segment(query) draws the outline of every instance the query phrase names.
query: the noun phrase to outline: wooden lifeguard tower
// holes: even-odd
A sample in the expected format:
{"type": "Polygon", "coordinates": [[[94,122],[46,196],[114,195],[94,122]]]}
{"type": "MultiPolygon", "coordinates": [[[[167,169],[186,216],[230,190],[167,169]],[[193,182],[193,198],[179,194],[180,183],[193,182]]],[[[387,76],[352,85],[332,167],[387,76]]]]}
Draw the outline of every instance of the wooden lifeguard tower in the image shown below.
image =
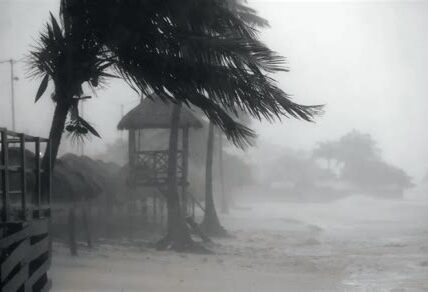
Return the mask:
{"type": "Polygon", "coordinates": [[[1,203],[0,236],[0,291],[10,292],[23,291],[49,291],[51,283],[47,276],[51,260],[51,240],[49,234],[50,218],[51,214],[50,205],[51,181],[50,166],[44,170],[41,165],[41,152],[50,146],[49,140],[10,131],[4,128],[0,128],[0,173],[1,177],[0,184],[1,203]],[[47,184],[42,185],[42,181],[47,184]]]}
{"type": "MultiPolygon", "coordinates": [[[[129,134],[128,146],[129,162],[128,185],[136,191],[132,192],[141,198],[144,197],[152,196],[153,202],[152,206],[156,217],[157,201],[160,201],[161,211],[163,213],[164,197],[158,194],[165,194],[167,187],[168,151],[168,143],[172,111],[174,104],[168,102],[163,102],[159,96],[152,94],[151,96],[141,99],[141,103],[125,115],[118,125],[118,130],[128,130],[129,134]],[[139,192],[138,188],[146,189],[151,188],[150,194],[142,194],[146,191],[139,192]],[[158,191],[153,192],[153,189],[158,191]]],[[[202,128],[202,123],[188,109],[183,107],[181,112],[179,126],[179,139],[177,165],[177,181],[180,191],[180,197],[183,208],[184,215],[189,216],[194,216],[195,208],[195,201],[192,196],[188,193],[189,139],[189,130],[202,128]]]]}

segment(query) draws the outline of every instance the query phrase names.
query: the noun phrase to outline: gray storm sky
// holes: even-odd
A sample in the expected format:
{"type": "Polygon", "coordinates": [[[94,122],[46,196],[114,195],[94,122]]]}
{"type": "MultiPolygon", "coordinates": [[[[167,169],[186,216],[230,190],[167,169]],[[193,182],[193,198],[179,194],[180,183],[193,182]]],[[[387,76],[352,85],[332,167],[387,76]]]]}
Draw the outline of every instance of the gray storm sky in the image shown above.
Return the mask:
{"type": "MultiPolygon", "coordinates": [[[[387,161],[404,168],[413,176],[420,177],[428,170],[428,140],[426,131],[428,104],[428,39],[427,35],[428,21],[428,2],[395,1],[357,2],[346,1],[328,2],[316,1],[312,2],[268,1],[254,0],[248,2],[270,21],[271,27],[262,33],[262,39],[274,49],[288,58],[288,65],[291,71],[276,76],[282,88],[294,96],[295,101],[308,104],[327,104],[325,115],[315,124],[311,124],[289,120],[272,125],[265,123],[255,125],[260,137],[259,148],[265,143],[284,145],[289,147],[310,149],[316,142],[327,139],[335,139],[354,128],[372,134],[378,142],[387,161]]],[[[57,12],[59,0],[0,0],[0,59],[19,58],[25,55],[49,16],[49,11],[57,12]]],[[[101,131],[104,141],[93,140],[86,148],[93,152],[117,137],[116,125],[120,117],[120,104],[125,104],[126,111],[136,104],[138,97],[121,82],[115,80],[108,88],[98,91],[98,97],[85,105],[85,113],[94,113],[87,117],[101,131]]],[[[39,83],[26,79],[23,65],[18,65],[16,74],[21,79],[16,82],[17,114],[17,129],[41,135],[47,135],[53,107],[47,95],[42,101],[34,106],[33,99],[39,83]]],[[[0,126],[10,126],[9,66],[0,64],[0,126]]]]}

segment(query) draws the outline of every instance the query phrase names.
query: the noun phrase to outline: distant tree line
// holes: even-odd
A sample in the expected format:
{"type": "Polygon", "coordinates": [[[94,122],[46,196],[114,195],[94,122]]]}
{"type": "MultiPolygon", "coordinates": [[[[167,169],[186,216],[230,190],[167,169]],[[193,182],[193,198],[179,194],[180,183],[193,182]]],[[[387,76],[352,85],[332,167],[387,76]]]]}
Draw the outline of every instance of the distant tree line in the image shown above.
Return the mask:
{"type": "Polygon", "coordinates": [[[287,190],[288,194],[297,198],[318,200],[323,199],[333,199],[353,194],[363,194],[380,197],[401,197],[405,190],[413,186],[411,177],[403,170],[385,161],[382,156],[379,148],[371,135],[354,130],[336,140],[321,142],[313,149],[312,154],[288,149],[284,149],[282,154],[274,159],[274,163],[267,167],[269,170],[263,183],[283,191],[287,190]]]}

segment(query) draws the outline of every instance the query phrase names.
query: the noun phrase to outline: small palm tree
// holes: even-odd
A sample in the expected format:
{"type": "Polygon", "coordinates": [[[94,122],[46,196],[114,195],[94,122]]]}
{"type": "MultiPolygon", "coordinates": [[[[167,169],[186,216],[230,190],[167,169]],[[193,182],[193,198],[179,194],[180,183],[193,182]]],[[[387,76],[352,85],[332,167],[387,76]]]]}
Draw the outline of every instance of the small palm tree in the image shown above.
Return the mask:
{"type": "Polygon", "coordinates": [[[62,30],[55,18],[51,13],[51,21],[47,24],[45,32],[41,34],[39,42],[30,54],[29,62],[31,70],[30,75],[42,78],[35,100],[37,102],[45,92],[51,80],[54,85],[54,91],[51,96],[52,100],[56,104],[49,137],[51,142],[51,152],[46,151],[42,162],[45,169],[49,167],[49,159],[56,160],[62,135],[65,128],[77,137],[81,137],[89,132],[99,137],[98,133],[89,123],[79,116],[78,104],[81,99],[88,97],[83,96],[82,85],[86,82],[92,87],[97,87],[107,77],[112,76],[105,72],[111,64],[111,60],[103,55],[103,47],[92,39],[89,35],[77,29],[71,30],[62,30]],[[67,115],[70,114],[70,122],[66,128],[67,115]]]}

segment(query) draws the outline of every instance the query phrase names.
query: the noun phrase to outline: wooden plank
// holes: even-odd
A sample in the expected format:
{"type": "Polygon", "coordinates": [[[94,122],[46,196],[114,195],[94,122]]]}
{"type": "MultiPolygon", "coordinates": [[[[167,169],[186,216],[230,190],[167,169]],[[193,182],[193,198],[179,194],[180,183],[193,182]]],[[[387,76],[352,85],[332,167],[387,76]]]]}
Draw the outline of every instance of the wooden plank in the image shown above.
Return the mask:
{"type": "Polygon", "coordinates": [[[8,143],[11,144],[16,144],[20,143],[20,140],[19,139],[11,138],[13,139],[8,139],[8,143]]]}
{"type": "MultiPolygon", "coordinates": [[[[8,167],[9,173],[17,173],[21,172],[21,166],[10,166],[8,167]]],[[[36,168],[26,168],[25,171],[25,173],[29,174],[33,174],[36,173],[36,168]]],[[[6,167],[2,165],[0,165],[0,171],[6,169],[6,167]]],[[[40,168],[40,172],[43,173],[46,171],[40,168]]]]}
{"type": "MultiPolygon", "coordinates": [[[[0,127],[0,132],[5,132],[6,134],[7,135],[12,137],[19,138],[20,133],[13,131],[6,129],[8,128],[0,127]]],[[[33,137],[35,136],[26,135],[26,141],[29,142],[36,142],[34,141],[38,138],[42,141],[40,142],[47,142],[50,140],[46,138],[33,137]]]]}
{"type": "Polygon", "coordinates": [[[26,168],[26,156],[25,149],[26,151],[25,142],[25,134],[21,134],[20,137],[20,147],[21,165],[20,178],[22,195],[21,196],[21,204],[22,212],[21,216],[24,221],[26,220],[26,209],[27,201],[26,203],[27,191],[27,183],[25,170],[26,168]]]}
{"type": "MultiPolygon", "coordinates": [[[[40,210],[41,204],[41,163],[40,150],[41,152],[40,145],[40,138],[36,139],[35,150],[36,173],[36,188],[35,192],[36,196],[34,204],[36,205],[38,210],[40,210]]],[[[40,212],[39,215],[40,217],[40,212]]]]}
{"type": "Polygon", "coordinates": [[[49,237],[46,237],[44,238],[38,242],[32,245],[31,245],[29,257],[29,261],[31,261],[37,258],[43,254],[49,251],[49,237]]]}
{"type": "Polygon", "coordinates": [[[29,236],[29,229],[26,225],[23,229],[16,232],[0,240],[0,248],[4,249],[17,242],[20,241],[29,236]]]}
{"type": "Polygon", "coordinates": [[[7,292],[14,292],[18,290],[22,285],[24,285],[28,276],[28,265],[25,265],[17,274],[2,287],[2,291],[7,292]]]}
{"type": "Polygon", "coordinates": [[[10,166],[10,164],[7,168],[10,174],[11,173],[16,173],[20,172],[21,167],[19,166],[10,166]]]}
{"type": "Polygon", "coordinates": [[[9,193],[8,195],[9,189],[9,176],[8,169],[9,165],[8,160],[8,147],[7,138],[8,140],[7,134],[7,130],[1,132],[1,161],[2,165],[6,168],[1,171],[2,183],[2,208],[3,206],[2,214],[2,218],[3,222],[7,222],[9,218],[9,193]]]}
{"type": "MultiPolygon", "coordinates": [[[[10,191],[8,192],[9,196],[14,195],[14,196],[19,195],[21,195],[22,192],[20,191],[10,191]]],[[[0,191],[0,195],[4,194],[2,193],[4,192],[0,191]]]]}
{"type": "Polygon", "coordinates": [[[48,259],[34,272],[30,276],[27,281],[28,285],[31,287],[48,271],[50,265],[50,261],[48,259]]]}
{"type": "MultiPolygon", "coordinates": [[[[47,145],[50,156],[49,154],[49,169],[46,171],[48,171],[49,181],[48,191],[47,198],[47,202],[46,202],[50,207],[51,202],[52,190],[52,154],[51,156],[52,148],[52,144],[49,140],[47,145]]],[[[50,216],[50,209],[49,211],[49,218],[50,216]]],[[[45,171],[44,169],[43,171],[45,171]]]]}
{"type": "Polygon", "coordinates": [[[17,265],[25,260],[29,254],[30,248],[30,244],[28,239],[23,241],[11,252],[11,253],[3,262],[1,265],[1,281],[3,282],[7,277],[10,273],[17,265]]]}

